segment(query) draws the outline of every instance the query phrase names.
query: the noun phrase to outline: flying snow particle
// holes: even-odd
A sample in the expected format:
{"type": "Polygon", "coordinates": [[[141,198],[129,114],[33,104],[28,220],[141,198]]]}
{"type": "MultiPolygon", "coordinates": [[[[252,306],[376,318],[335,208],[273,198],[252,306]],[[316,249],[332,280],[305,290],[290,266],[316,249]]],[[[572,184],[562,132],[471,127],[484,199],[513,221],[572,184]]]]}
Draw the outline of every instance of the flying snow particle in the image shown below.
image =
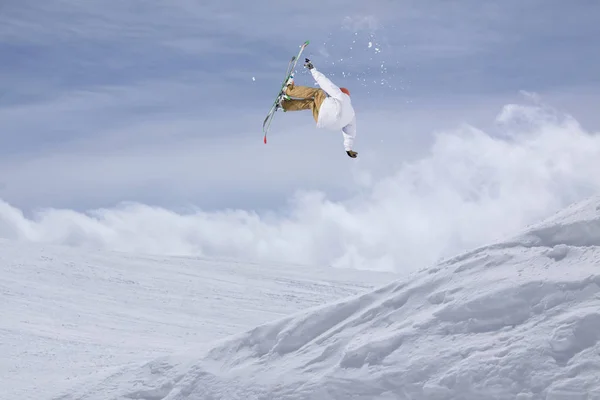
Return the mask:
{"type": "Polygon", "coordinates": [[[252,77],[252,80],[255,81],[255,77],[252,77]]]}
{"type": "Polygon", "coordinates": [[[372,46],[372,42],[368,42],[368,48],[371,48],[372,46]]]}

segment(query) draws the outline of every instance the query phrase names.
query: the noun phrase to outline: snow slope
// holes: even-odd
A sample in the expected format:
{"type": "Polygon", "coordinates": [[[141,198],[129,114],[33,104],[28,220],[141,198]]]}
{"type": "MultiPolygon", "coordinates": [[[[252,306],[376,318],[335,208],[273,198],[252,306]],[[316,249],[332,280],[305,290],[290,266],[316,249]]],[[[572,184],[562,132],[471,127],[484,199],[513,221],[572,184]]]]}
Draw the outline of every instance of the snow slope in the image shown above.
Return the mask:
{"type": "Polygon", "coordinates": [[[530,227],[520,236],[466,253],[366,294],[355,295],[282,318],[220,341],[211,350],[163,357],[135,368],[124,368],[92,385],[75,386],[59,399],[134,399],[155,400],[276,399],[280,400],[337,399],[466,399],[480,400],[503,399],[600,400],[600,197],[573,206],[538,225],[530,227]]]}
{"type": "Polygon", "coordinates": [[[261,265],[194,258],[152,257],[0,241],[0,378],[0,400],[38,400],[50,398],[81,380],[96,379],[132,362],[141,362],[178,351],[192,349],[198,350],[210,342],[300,310],[366,291],[397,278],[394,274],[329,270],[293,265],[261,265]]]}

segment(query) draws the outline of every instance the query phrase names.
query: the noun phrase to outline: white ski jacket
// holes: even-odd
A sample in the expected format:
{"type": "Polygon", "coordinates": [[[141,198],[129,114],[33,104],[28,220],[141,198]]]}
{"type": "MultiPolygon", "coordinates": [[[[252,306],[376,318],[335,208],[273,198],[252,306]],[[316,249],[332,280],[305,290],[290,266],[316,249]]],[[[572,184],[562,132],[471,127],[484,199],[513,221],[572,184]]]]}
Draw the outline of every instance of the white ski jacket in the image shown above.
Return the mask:
{"type": "Polygon", "coordinates": [[[353,145],[356,134],[356,119],[354,110],[349,96],[341,91],[339,87],[334,84],[314,67],[310,71],[319,86],[329,95],[323,102],[320,108],[317,124],[318,128],[335,130],[342,129],[344,147],[346,151],[352,150],[353,145]]]}

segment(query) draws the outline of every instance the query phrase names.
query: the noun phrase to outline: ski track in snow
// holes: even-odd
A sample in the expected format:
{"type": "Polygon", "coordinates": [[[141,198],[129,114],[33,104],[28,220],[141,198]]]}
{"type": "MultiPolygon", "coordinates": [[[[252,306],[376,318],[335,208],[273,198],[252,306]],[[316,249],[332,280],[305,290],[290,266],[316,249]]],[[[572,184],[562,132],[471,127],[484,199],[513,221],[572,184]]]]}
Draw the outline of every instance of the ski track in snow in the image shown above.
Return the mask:
{"type": "Polygon", "coordinates": [[[33,400],[50,399],[79,382],[95,381],[122,369],[131,363],[137,364],[179,351],[197,353],[211,342],[298,311],[369,290],[398,277],[390,274],[355,271],[338,271],[286,265],[265,265],[193,258],[157,257],[93,251],[0,241],[0,374],[3,378],[0,387],[0,400],[33,400]]]}
{"type": "Polygon", "coordinates": [[[600,398],[600,197],[571,207],[542,223],[528,228],[523,235],[463,254],[367,293],[354,295],[284,317],[224,339],[211,349],[193,354],[172,354],[136,367],[121,368],[92,385],[76,386],[57,399],[63,400],[138,399],[148,400],[285,399],[291,400],[326,399],[436,399],[487,400],[498,399],[591,400],[600,398]]]}

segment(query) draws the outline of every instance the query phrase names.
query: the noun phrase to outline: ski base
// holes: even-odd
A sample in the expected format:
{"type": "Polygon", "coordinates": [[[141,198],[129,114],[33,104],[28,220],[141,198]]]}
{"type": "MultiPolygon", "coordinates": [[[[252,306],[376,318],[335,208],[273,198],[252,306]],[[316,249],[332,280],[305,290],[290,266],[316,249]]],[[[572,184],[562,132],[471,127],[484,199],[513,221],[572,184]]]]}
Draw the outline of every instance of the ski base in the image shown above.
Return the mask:
{"type": "Polygon", "coordinates": [[[267,134],[269,130],[272,120],[277,110],[277,106],[283,90],[288,80],[291,76],[303,51],[309,43],[307,39],[300,47],[300,49],[297,55],[293,56],[289,62],[285,77],[282,83],[279,91],[268,113],[263,122],[263,132],[264,136],[263,141],[266,145],[267,141],[267,134]]]}

